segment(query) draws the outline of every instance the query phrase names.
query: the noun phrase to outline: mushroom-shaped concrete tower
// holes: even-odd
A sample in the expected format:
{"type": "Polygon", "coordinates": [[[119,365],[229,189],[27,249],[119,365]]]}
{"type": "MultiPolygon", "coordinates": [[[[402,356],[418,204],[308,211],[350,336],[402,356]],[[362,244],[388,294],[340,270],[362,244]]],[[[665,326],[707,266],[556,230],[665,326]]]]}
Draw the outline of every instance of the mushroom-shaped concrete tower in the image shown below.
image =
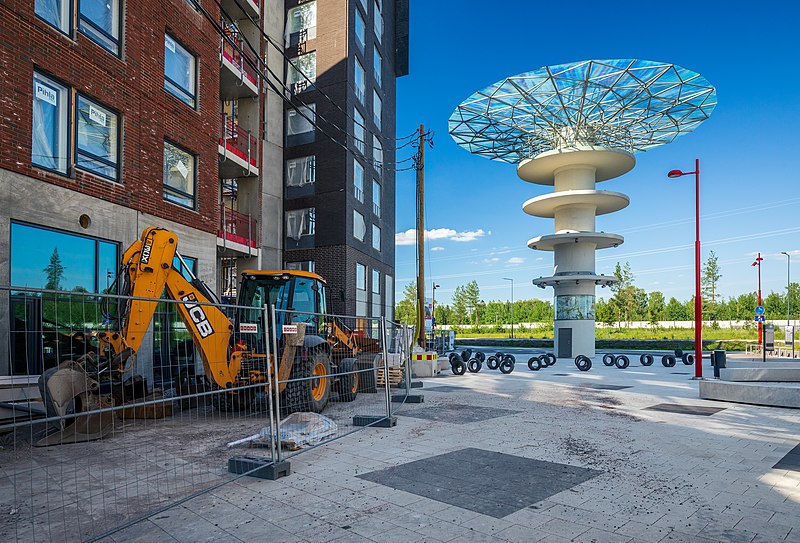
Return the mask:
{"type": "Polygon", "coordinates": [[[635,165],[634,153],[673,141],[677,137],[693,130],[711,114],[716,104],[716,90],[701,75],[672,64],[634,59],[592,60],[546,67],[504,79],[474,94],[457,107],[449,120],[449,131],[456,143],[470,152],[517,165],[518,176],[529,183],[554,186],[554,192],[532,198],[523,204],[523,211],[529,215],[554,219],[554,233],[535,237],[527,243],[531,249],[554,252],[554,274],[533,280],[539,287],[553,286],[555,291],[555,351],[558,358],[595,355],[595,286],[613,284],[617,278],[595,274],[595,250],[618,246],[625,240],[619,235],[596,231],[596,216],[618,211],[628,206],[629,198],[621,193],[596,189],[596,183],[616,178],[630,171],[635,165]]]}

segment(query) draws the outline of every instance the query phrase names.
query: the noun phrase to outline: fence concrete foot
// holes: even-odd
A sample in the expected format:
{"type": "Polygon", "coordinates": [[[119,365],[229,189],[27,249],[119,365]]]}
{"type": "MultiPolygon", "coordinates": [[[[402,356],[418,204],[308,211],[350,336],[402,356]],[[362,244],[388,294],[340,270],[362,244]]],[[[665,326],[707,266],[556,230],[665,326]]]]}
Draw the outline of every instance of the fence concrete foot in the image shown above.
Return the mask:
{"type": "Polygon", "coordinates": [[[290,462],[284,461],[275,463],[270,460],[263,458],[248,456],[235,456],[229,459],[228,470],[230,473],[241,474],[245,474],[249,476],[263,479],[274,480],[287,476],[291,474],[290,462]]]}
{"type": "Polygon", "coordinates": [[[393,416],[392,417],[363,415],[358,415],[353,417],[353,426],[370,426],[382,428],[390,428],[396,426],[397,422],[397,418],[393,416]]]}

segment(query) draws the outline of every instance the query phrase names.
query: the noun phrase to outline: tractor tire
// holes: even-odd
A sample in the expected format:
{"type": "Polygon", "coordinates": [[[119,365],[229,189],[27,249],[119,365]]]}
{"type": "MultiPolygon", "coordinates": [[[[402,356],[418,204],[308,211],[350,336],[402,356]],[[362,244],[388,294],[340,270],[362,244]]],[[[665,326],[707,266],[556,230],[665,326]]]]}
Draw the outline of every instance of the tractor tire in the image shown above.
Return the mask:
{"type": "Polygon", "coordinates": [[[360,375],[356,370],[356,360],[353,358],[344,358],[339,366],[338,371],[341,374],[333,387],[338,394],[337,400],[343,402],[350,402],[355,400],[357,396],[359,387],[359,379],[360,375]]]}
{"type": "Polygon", "coordinates": [[[545,353],[545,355],[542,355],[547,358],[548,362],[548,366],[552,366],[556,364],[557,359],[554,353],[545,353]]]}
{"type": "Polygon", "coordinates": [[[482,352],[477,352],[474,357],[476,359],[480,362],[481,362],[481,364],[485,362],[486,358],[485,354],[482,352]]]}
{"type": "Polygon", "coordinates": [[[514,371],[515,363],[510,355],[507,355],[503,360],[499,367],[500,372],[504,374],[510,374],[514,371]]]}
{"type": "Polygon", "coordinates": [[[615,364],[615,356],[610,353],[606,353],[608,354],[603,355],[602,361],[605,366],[611,366],[615,364]]]}
{"type": "Polygon", "coordinates": [[[500,362],[498,358],[496,356],[492,355],[486,359],[486,364],[488,369],[493,370],[497,370],[499,366],[500,362]]]}
{"type": "Polygon", "coordinates": [[[650,366],[654,363],[654,358],[652,354],[648,354],[646,353],[641,355],[640,356],[640,364],[644,366],[650,366]]]}
{"type": "Polygon", "coordinates": [[[620,355],[616,357],[614,362],[615,366],[619,369],[624,369],[628,367],[630,363],[630,361],[628,357],[624,355],[620,355]]]}
{"type": "Polygon", "coordinates": [[[689,366],[694,365],[695,361],[695,355],[690,353],[684,353],[682,357],[681,357],[683,364],[689,366]]]}
{"type": "Polygon", "coordinates": [[[467,370],[471,373],[479,373],[482,368],[482,362],[477,358],[471,358],[467,364],[467,370]]]}
{"type": "Polygon", "coordinates": [[[542,366],[542,362],[540,357],[539,357],[534,356],[529,359],[527,365],[528,363],[529,370],[534,371],[538,371],[540,370],[542,366]]]}
{"type": "Polygon", "coordinates": [[[467,367],[464,362],[460,360],[455,360],[451,365],[451,370],[454,375],[463,375],[466,373],[467,367]]]}
{"type": "Polygon", "coordinates": [[[592,366],[592,362],[590,358],[584,355],[578,355],[575,359],[575,364],[577,368],[581,371],[589,371],[592,366]]]}
{"type": "Polygon", "coordinates": [[[663,366],[666,367],[674,367],[676,363],[676,358],[672,355],[664,355],[661,360],[663,366]]]}
{"type": "Polygon", "coordinates": [[[330,372],[330,361],[327,354],[317,350],[305,360],[296,360],[284,393],[284,400],[281,405],[283,410],[287,413],[302,411],[320,413],[326,405],[330,396],[331,383],[330,372]]]}

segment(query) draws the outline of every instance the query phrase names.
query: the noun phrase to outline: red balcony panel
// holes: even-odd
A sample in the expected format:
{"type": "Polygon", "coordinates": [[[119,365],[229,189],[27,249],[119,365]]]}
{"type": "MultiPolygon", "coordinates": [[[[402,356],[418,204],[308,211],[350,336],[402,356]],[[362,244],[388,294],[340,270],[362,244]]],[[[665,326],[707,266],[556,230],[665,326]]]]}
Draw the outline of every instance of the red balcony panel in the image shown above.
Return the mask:
{"type": "Polygon", "coordinates": [[[218,237],[226,240],[244,245],[253,248],[258,248],[258,225],[257,220],[248,215],[231,209],[223,203],[220,203],[220,212],[221,222],[218,237]]]}
{"type": "Polygon", "coordinates": [[[259,82],[258,61],[257,57],[242,40],[236,27],[230,24],[225,24],[225,33],[226,37],[221,39],[221,52],[222,56],[239,69],[250,82],[257,87],[259,82]],[[244,51],[244,56],[239,52],[244,51]]]}
{"type": "Polygon", "coordinates": [[[220,113],[220,134],[219,145],[225,147],[227,151],[250,163],[253,167],[258,167],[258,139],[249,132],[238,125],[233,118],[224,113],[220,113]]]}

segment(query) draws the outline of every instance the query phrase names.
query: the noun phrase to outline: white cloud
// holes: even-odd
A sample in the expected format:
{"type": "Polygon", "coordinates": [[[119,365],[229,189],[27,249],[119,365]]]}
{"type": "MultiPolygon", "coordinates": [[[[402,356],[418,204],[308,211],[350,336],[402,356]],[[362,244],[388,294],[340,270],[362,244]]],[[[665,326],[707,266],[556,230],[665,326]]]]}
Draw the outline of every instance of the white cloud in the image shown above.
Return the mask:
{"type": "Polygon", "coordinates": [[[521,264],[525,262],[525,259],[520,257],[512,257],[508,259],[506,263],[509,264],[515,265],[517,264],[521,264]]]}
{"type": "Polygon", "coordinates": [[[437,247],[433,247],[429,250],[434,251],[444,251],[445,249],[446,248],[439,246],[435,246],[437,247]]]}
{"type": "MultiPolygon", "coordinates": [[[[439,228],[425,231],[425,240],[443,240],[447,239],[459,242],[471,242],[488,234],[481,229],[474,231],[467,231],[459,232],[453,229],[447,228],[439,228]]],[[[395,239],[396,245],[414,245],[416,242],[417,233],[416,229],[409,229],[404,232],[397,233],[395,239]]]]}
{"type": "Polygon", "coordinates": [[[482,261],[487,264],[498,262],[500,260],[498,257],[495,257],[491,258],[487,258],[482,261]]]}

